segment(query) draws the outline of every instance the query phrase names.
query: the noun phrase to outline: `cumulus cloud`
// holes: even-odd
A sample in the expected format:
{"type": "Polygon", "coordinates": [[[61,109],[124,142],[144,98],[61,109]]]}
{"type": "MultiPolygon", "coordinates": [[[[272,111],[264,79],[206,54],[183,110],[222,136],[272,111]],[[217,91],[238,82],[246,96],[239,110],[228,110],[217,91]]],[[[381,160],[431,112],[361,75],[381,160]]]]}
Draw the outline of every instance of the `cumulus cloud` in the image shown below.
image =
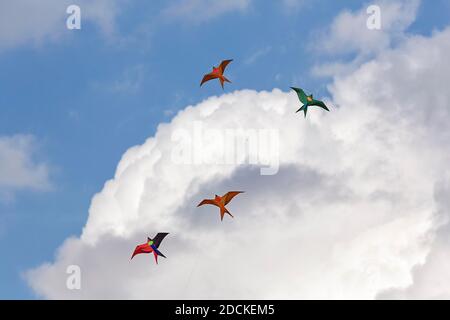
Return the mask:
{"type": "MultiPolygon", "coordinates": [[[[0,2],[0,50],[8,49],[25,45],[42,45],[50,41],[54,41],[61,38],[65,34],[67,34],[66,24],[66,20],[69,15],[65,12],[68,6],[74,4],[72,0],[44,0],[40,1],[28,0],[18,0],[14,1],[4,1],[0,2]]],[[[118,4],[124,2],[119,0],[112,1],[108,0],[81,0],[76,3],[81,9],[82,29],[86,22],[94,24],[99,27],[103,34],[110,35],[114,32],[114,21],[118,11],[118,4]]]]}
{"type": "Polygon", "coordinates": [[[26,189],[37,190],[43,190],[48,189],[50,185],[49,178],[49,169],[48,164],[36,162],[33,157],[37,144],[35,138],[30,135],[16,135],[14,136],[0,136],[0,199],[6,200],[10,199],[15,191],[26,189]]]}
{"type": "MultiPolygon", "coordinates": [[[[155,135],[141,145],[130,148],[122,157],[114,176],[92,200],[88,220],[80,237],[67,239],[58,250],[54,260],[27,272],[26,277],[29,284],[40,297],[53,298],[374,298],[383,293],[412,287],[419,278],[414,272],[421,264],[426,266],[420,279],[436,279],[440,259],[447,259],[448,242],[439,241],[437,216],[448,215],[442,179],[448,170],[450,137],[450,94],[447,88],[450,72],[450,64],[446,58],[450,49],[450,29],[428,37],[412,37],[396,48],[387,50],[348,75],[336,78],[330,87],[331,98],[323,97],[332,108],[330,113],[312,109],[306,120],[294,113],[298,104],[296,95],[275,89],[270,92],[245,90],[210,98],[179,112],[170,123],[160,124],[155,135]],[[201,123],[204,129],[214,129],[224,133],[228,130],[275,130],[279,135],[278,155],[281,165],[276,175],[260,175],[260,166],[249,161],[193,163],[175,161],[174,150],[179,149],[177,133],[183,132],[195,137],[195,123],[201,123]],[[228,205],[235,217],[220,222],[215,208],[195,208],[200,199],[239,188],[247,192],[228,205]],[[156,266],[150,256],[138,256],[130,262],[129,258],[135,245],[156,232],[170,232],[160,250],[169,257],[156,266]],[[66,285],[66,268],[73,264],[81,266],[82,290],[67,290],[66,285]]],[[[215,159],[221,138],[202,135],[202,148],[193,146],[191,151],[202,159],[215,159]]],[[[423,291],[425,297],[448,297],[446,277],[438,292],[423,291]]]]}
{"type": "Polygon", "coordinates": [[[434,223],[435,227],[430,232],[429,236],[433,238],[433,244],[429,253],[424,263],[416,266],[413,270],[413,281],[411,285],[406,288],[391,288],[380,293],[377,297],[380,299],[449,299],[450,295],[450,288],[449,290],[450,278],[448,271],[450,264],[450,255],[449,251],[450,243],[450,223],[450,176],[448,173],[443,175],[442,179],[436,183],[435,199],[437,206],[434,216],[434,223]]]}

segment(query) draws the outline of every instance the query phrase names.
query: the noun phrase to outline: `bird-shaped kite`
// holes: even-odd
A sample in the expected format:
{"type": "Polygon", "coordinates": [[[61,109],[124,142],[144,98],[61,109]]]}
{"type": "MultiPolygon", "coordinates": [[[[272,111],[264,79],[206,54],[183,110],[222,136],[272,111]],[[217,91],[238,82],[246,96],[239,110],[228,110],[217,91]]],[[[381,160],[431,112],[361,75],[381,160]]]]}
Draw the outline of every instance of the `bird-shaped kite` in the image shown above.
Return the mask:
{"type": "Polygon", "coordinates": [[[291,87],[297,94],[299,99],[303,104],[303,106],[295,112],[303,111],[302,110],[304,111],[304,115],[306,118],[307,111],[309,106],[317,106],[322,108],[328,111],[330,111],[323,101],[317,100],[314,99],[312,94],[310,95],[306,95],[306,94],[301,88],[291,87]]]}
{"type": "Polygon", "coordinates": [[[232,218],[233,216],[225,207],[235,196],[241,193],[245,193],[242,191],[231,191],[224,194],[226,195],[221,196],[215,195],[215,199],[205,199],[199,203],[197,207],[207,204],[212,205],[219,207],[220,211],[221,220],[222,222],[225,213],[229,214],[232,218]]]}
{"type": "Polygon", "coordinates": [[[166,258],[158,249],[159,246],[162,241],[168,234],[169,233],[159,233],[153,238],[155,239],[152,239],[148,237],[146,243],[138,245],[135,249],[131,258],[132,260],[135,255],[145,253],[153,253],[156,262],[158,265],[158,256],[162,256],[162,257],[166,258]]]}
{"type": "Polygon", "coordinates": [[[219,79],[219,80],[221,84],[222,88],[224,88],[224,82],[229,82],[231,83],[223,74],[228,64],[233,61],[232,59],[230,60],[225,60],[220,63],[219,67],[215,68],[213,65],[212,69],[213,69],[211,73],[205,75],[202,80],[200,86],[201,86],[206,82],[213,79],[219,79]]]}

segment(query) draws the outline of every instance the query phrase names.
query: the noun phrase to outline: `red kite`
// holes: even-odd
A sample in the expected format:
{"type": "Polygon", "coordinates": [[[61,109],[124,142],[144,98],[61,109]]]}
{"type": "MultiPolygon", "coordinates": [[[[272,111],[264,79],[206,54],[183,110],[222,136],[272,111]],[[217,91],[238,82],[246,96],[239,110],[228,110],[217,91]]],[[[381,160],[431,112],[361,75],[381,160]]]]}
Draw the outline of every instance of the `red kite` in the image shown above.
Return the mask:
{"type": "Polygon", "coordinates": [[[162,256],[162,257],[166,258],[158,249],[160,244],[164,238],[169,234],[167,233],[158,233],[155,237],[154,239],[148,238],[146,243],[139,245],[136,247],[131,258],[132,260],[135,255],[145,253],[153,253],[156,262],[158,265],[158,256],[162,256]]]}

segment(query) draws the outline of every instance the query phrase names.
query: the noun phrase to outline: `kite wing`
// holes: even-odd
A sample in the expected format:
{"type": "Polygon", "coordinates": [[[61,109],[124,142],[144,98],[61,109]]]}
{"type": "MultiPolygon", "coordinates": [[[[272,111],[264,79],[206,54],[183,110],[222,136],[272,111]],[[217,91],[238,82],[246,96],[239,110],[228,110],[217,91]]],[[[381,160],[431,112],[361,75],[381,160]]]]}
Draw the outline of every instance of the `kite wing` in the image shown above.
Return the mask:
{"type": "Polygon", "coordinates": [[[217,205],[214,200],[210,199],[204,199],[204,200],[200,202],[197,206],[197,207],[207,204],[212,205],[216,205],[217,207],[217,205]]]}
{"type": "Polygon", "coordinates": [[[297,94],[299,99],[303,104],[307,104],[307,97],[306,93],[300,88],[292,87],[290,88],[295,91],[297,94]]]}
{"type": "Polygon", "coordinates": [[[223,74],[228,64],[233,61],[231,58],[230,60],[226,60],[222,61],[219,67],[221,72],[223,73],[221,74],[223,74]]]}
{"type": "Polygon", "coordinates": [[[322,108],[328,111],[330,111],[323,101],[318,100],[314,100],[309,104],[312,105],[317,106],[322,108]]]}
{"type": "Polygon", "coordinates": [[[170,233],[158,233],[153,240],[153,245],[157,248],[158,248],[163,239],[170,233]]]}
{"type": "Polygon", "coordinates": [[[152,246],[153,250],[157,253],[157,255],[161,256],[165,258],[168,258],[163,254],[153,245],[152,246]]]}
{"type": "Polygon", "coordinates": [[[218,76],[212,73],[208,73],[210,74],[206,74],[203,78],[200,85],[201,86],[206,82],[213,79],[216,79],[218,76]]]}
{"type": "Polygon", "coordinates": [[[245,193],[242,191],[232,191],[228,192],[222,197],[224,202],[224,205],[228,204],[235,196],[241,193],[245,193]]]}

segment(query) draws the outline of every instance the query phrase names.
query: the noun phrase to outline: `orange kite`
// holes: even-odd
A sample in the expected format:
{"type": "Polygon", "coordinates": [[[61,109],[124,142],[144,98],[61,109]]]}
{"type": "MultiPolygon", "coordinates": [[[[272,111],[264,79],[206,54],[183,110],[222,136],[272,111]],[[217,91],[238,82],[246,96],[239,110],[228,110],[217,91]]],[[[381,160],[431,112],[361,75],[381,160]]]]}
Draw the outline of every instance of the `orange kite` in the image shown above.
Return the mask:
{"type": "Polygon", "coordinates": [[[222,61],[220,65],[217,68],[213,66],[213,71],[210,73],[205,75],[202,80],[200,86],[201,86],[206,82],[210,80],[217,79],[220,81],[222,88],[224,88],[224,82],[229,82],[231,83],[223,74],[228,64],[233,61],[232,59],[230,60],[226,60],[222,61]]]}
{"type": "Polygon", "coordinates": [[[212,205],[219,207],[220,211],[221,220],[222,222],[225,213],[229,214],[232,218],[233,216],[225,207],[235,196],[241,193],[245,193],[242,191],[230,191],[221,197],[217,195],[216,194],[214,199],[205,199],[199,203],[197,207],[207,204],[212,205]]]}

